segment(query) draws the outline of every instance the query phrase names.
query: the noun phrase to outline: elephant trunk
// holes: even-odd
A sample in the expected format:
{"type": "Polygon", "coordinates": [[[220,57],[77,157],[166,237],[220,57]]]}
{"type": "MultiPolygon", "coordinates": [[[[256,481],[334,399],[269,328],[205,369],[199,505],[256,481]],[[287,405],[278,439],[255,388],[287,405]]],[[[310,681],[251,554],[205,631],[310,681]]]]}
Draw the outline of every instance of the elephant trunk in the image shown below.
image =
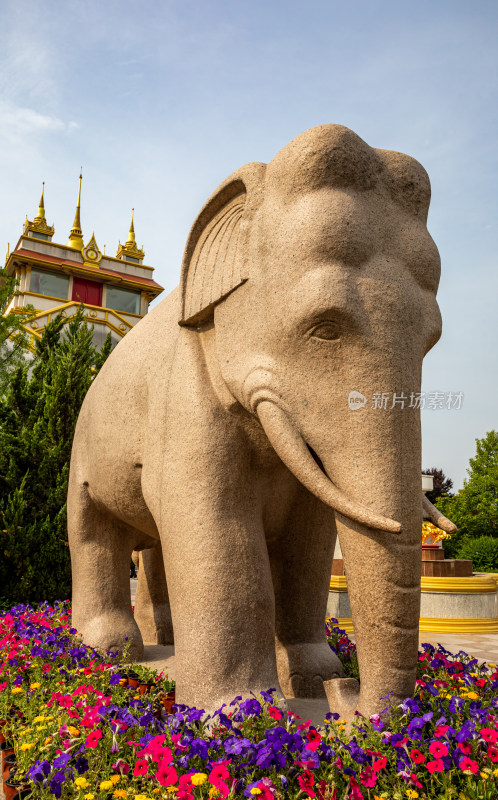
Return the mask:
{"type": "Polygon", "coordinates": [[[363,447],[359,444],[341,458],[333,458],[334,476],[340,486],[347,482],[351,496],[400,521],[403,533],[398,537],[388,536],[372,528],[366,529],[351,520],[337,516],[336,521],[344,562],[353,621],[361,680],[360,691],[351,692],[350,682],[343,686],[340,680],[325,687],[331,708],[350,720],[356,711],[368,717],[412,695],[415,687],[419,635],[422,507],[421,498],[421,452],[420,421],[418,415],[410,410],[392,410],[390,418],[370,420],[370,428],[362,423],[363,447]],[[376,464],[372,463],[371,453],[375,454],[376,464]]]}

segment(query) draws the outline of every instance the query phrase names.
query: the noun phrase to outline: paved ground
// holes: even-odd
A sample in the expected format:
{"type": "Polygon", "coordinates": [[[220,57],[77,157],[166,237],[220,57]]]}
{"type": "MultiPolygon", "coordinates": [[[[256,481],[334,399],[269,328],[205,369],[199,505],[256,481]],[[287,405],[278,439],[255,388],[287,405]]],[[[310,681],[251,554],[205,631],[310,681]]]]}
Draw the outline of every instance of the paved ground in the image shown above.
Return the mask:
{"type": "MultiPolygon", "coordinates": [[[[483,661],[498,665],[498,634],[473,634],[420,633],[419,638],[420,643],[440,644],[446,649],[455,654],[461,650],[483,661]]],[[[165,672],[170,679],[175,679],[175,659],[173,646],[163,646],[152,644],[146,644],[143,664],[165,672]]],[[[327,700],[294,699],[288,701],[289,708],[304,719],[312,719],[314,724],[321,724],[328,709],[327,700]]],[[[131,580],[132,605],[134,601],[136,587],[136,580],[131,580]]],[[[354,639],[354,634],[350,638],[354,639]]]]}

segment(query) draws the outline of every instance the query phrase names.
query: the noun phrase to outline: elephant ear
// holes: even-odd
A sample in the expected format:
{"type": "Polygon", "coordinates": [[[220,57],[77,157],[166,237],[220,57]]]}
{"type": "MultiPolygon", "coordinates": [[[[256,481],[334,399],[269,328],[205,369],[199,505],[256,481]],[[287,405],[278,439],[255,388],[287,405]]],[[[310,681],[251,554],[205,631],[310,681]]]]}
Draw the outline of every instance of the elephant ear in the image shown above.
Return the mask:
{"type": "Polygon", "coordinates": [[[215,305],[248,279],[248,263],[247,244],[252,218],[261,200],[266,164],[254,163],[241,168],[222,183],[202,208],[189,233],[182,264],[181,286],[181,310],[180,325],[197,327],[212,318],[215,305]]]}

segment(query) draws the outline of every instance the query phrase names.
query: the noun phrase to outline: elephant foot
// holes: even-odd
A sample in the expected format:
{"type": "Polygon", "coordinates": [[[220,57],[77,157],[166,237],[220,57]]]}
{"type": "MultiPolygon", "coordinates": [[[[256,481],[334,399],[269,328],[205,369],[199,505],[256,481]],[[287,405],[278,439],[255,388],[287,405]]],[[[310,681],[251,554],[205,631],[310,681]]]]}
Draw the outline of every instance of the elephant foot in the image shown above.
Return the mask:
{"type": "Polygon", "coordinates": [[[324,681],[324,689],[331,712],[340,714],[340,717],[350,723],[354,718],[356,709],[358,704],[360,688],[357,680],[353,678],[339,678],[332,680],[324,681]]]}
{"type": "Polygon", "coordinates": [[[125,616],[119,612],[109,612],[95,617],[89,620],[79,621],[77,616],[73,612],[73,625],[81,635],[85,644],[96,649],[117,652],[121,655],[126,655],[128,660],[142,660],[144,651],[142,637],[139,629],[132,616],[125,616]]]}
{"type": "Polygon", "coordinates": [[[277,642],[276,648],[278,676],[285,698],[316,698],[325,697],[324,681],[331,681],[344,675],[341,662],[326,642],[312,643],[303,643],[287,645],[277,642]]]}

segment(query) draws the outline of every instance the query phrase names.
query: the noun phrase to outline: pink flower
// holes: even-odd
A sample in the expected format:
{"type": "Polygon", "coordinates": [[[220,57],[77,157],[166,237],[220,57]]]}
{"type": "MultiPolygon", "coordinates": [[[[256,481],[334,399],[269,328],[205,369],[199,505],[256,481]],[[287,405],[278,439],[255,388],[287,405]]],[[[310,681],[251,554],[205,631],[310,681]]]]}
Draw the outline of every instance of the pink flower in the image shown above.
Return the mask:
{"type": "Polygon", "coordinates": [[[490,728],[482,728],[480,732],[480,736],[486,741],[490,743],[495,743],[498,739],[498,731],[490,728]]]}
{"type": "Polygon", "coordinates": [[[274,719],[278,720],[282,718],[282,712],[277,707],[273,706],[269,706],[268,708],[268,712],[270,716],[274,719]]]}
{"type": "Polygon", "coordinates": [[[90,748],[95,748],[98,746],[98,742],[102,739],[102,731],[96,730],[90,733],[87,737],[85,741],[85,747],[90,748]]]}
{"type": "Polygon", "coordinates": [[[382,758],[374,761],[372,765],[374,769],[377,773],[383,769],[387,766],[387,760],[386,758],[382,758]]]}
{"type": "Polygon", "coordinates": [[[434,732],[434,736],[437,737],[441,737],[445,736],[450,726],[446,725],[440,725],[438,726],[437,726],[434,732]]]}
{"type": "Polygon", "coordinates": [[[429,752],[433,755],[438,759],[448,755],[449,753],[448,747],[444,744],[440,742],[432,742],[429,746],[429,752]]]}
{"type": "Polygon", "coordinates": [[[315,730],[310,730],[307,734],[307,749],[315,752],[318,748],[322,739],[321,735],[315,730]]]}
{"type": "Polygon", "coordinates": [[[457,746],[464,755],[470,755],[472,752],[472,746],[467,743],[463,742],[459,742],[457,746]]]}
{"type": "Polygon", "coordinates": [[[435,759],[435,760],[428,762],[426,766],[428,770],[431,774],[435,772],[440,772],[444,770],[444,765],[442,759],[435,759]]]}
{"type": "Polygon", "coordinates": [[[175,784],[178,779],[178,775],[174,767],[161,763],[155,777],[162,786],[167,787],[175,784]]]}
{"type": "Polygon", "coordinates": [[[360,776],[361,783],[367,788],[371,788],[375,786],[377,782],[377,776],[375,771],[369,766],[365,766],[363,770],[361,771],[360,776]]]}
{"type": "Polygon", "coordinates": [[[463,757],[459,762],[459,766],[462,771],[469,771],[475,774],[479,770],[479,766],[477,762],[467,757],[463,757]]]}
{"type": "Polygon", "coordinates": [[[492,762],[498,762],[498,749],[495,745],[491,744],[490,744],[488,748],[487,754],[489,758],[490,758],[492,762]]]}
{"type": "Polygon", "coordinates": [[[133,771],[133,776],[139,776],[147,774],[148,770],[148,762],[144,759],[138,759],[135,764],[133,771]]]}

